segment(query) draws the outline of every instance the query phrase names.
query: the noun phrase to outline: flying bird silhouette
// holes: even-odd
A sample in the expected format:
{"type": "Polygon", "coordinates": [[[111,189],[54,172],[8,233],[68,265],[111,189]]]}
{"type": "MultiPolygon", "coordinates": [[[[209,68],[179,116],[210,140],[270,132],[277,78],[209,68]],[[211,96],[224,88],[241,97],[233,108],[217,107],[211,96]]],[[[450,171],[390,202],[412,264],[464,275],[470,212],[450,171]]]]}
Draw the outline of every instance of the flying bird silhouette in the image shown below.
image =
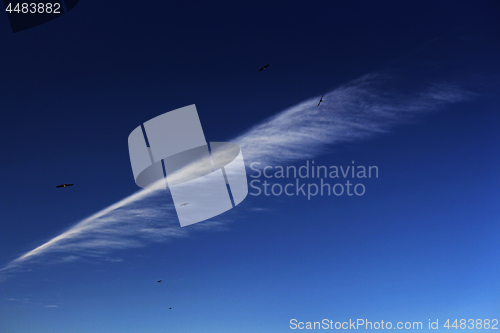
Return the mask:
{"type": "Polygon", "coordinates": [[[159,280],[158,283],[161,283],[162,281],[163,280],[159,280]]]}
{"type": "Polygon", "coordinates": [[[61,188],[71,186],[73,186],[73,184],[64,184],[56,186],[56,188],[61,188]]]}
{"type": "Polygon", "coordinates": [[[183,203],[185,204],[181,204],[181,206],[185,206],[190,203],[183,203]]]}
{"type": "Polygon", "coordinates": [[[323,94],[318,104],[318,107],[320,105],[323,100],[323,98],[324,94],[323,94]]]}
{"type": "Polygon", "coordinates": [[[260,69],[258,70],[261,71],[267,68],[270,64],[269,64],[265,66],[264,66],[260,69]]]}

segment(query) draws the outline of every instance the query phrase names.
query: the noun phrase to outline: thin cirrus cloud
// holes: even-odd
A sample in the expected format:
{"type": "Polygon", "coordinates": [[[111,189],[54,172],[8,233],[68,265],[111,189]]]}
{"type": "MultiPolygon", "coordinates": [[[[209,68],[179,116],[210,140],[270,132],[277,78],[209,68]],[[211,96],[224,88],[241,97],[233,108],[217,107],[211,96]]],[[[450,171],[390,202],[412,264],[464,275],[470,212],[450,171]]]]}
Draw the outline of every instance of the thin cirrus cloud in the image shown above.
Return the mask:
{"type": "MultiPolygon", "coordinates": [[[[451,84],[429,84],[413,89],[400,89],[396,79],[387,75],[373,74],[364,76],[325,94],[321,105],[317,106],[319,96],[304,101],[283,111],[255,126],[231,141],[239,145],[246,163],[257,161],[264,165],[311,158],[326,151],[329,145],[366,139],[381,133],[387,133],[396,125],[409,122],[421,114],[439,110],[448,105],[470,99],[475,94],[457,85],[451,84]]],[[[17,270],[22,270],[23,264],[36,262],[40,263],[69,262],[86,257],[114,261],[105,255],[114,250],[124,249],[144,246],[152,242],[159,242],[178,237],[186,237],[191,231],[215,228],[220,229],[224,227],[224,221],[208,221],[185,228],[179,228],[174,206],[165,204],[165,182],[161,180],[151,186],[135,193],[79,222],[65,232],[17,258],[0,269],[0,280],[17,270]]],[[[189,172],[196,165],[191,165],[177,172],[189,172]]]]}
{"type": "Polygon", "coordinates": [[[361,77],[324,95],[322,104],[318,106],[319,96],[307,100],[281,112],[251,129],[233,141],[240,145],[247,164],[256,161],[267,164],[311,158],[324,152],[329,145],[358,140],[367,139],[377,134],[386,133],[396,125],[409,122],[419,115],[438,110],[449,104],[464,101],[476,94],[459,86],[446,83],[427,85],[411,93],[399,92],[394,86],[398,84],[396,78],[380,74],[373,74],[361,77]]]}

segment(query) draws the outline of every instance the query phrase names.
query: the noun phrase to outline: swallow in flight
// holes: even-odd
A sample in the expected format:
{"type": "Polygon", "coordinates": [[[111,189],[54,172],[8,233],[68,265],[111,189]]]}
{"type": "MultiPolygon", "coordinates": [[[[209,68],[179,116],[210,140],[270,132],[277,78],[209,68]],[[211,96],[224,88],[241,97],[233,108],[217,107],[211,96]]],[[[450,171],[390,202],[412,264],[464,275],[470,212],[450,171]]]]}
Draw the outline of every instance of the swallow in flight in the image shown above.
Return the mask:
{"type": "Polygon", "coordinates": [[[320,105],[323,100],[323,96],[324,96],[323,94],[318,104],[318,107],[320,105]]]}
{"type": "Polygon", "coordinates": [[[163,280],[159,280],[158,283],[161,283],[162,281],[163,280]]]}
{"type": "Polygon", "coordinates": [[[185,204],[181,204],[181,206],[185,206],[190,203],[183,203],[185,204]]]}
{"type": "Polygon", "coordinates": [[[258,70],[261,71],[267,68],[270,64],[269,64],[265,66],[264,66],[260,69],[258,70]]]}
{"type": "Polygon", "coordinates": [[[61,188],[71,186],[73,186],[73,184],[64,184],[56,186],[56,188],[61,188]]]}

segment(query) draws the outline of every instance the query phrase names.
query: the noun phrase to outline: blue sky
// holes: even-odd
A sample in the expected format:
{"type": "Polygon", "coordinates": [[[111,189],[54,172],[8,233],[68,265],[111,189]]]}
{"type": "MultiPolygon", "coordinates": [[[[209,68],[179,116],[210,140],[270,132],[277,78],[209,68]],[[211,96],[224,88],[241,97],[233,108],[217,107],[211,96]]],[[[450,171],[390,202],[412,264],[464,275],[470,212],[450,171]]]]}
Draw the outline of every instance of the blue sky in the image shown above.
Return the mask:
{"type": "MultiPolygon", "coordinates": [[[[498,113],[499,5],[492,1],[477,2],[353,3],[311,2],[301,4],[253,2],[226,3],[182,2],[138,10],[136,3],[83,1],[69,13],[46,24],[13,35],[6,16],[0,22],[0,39],[2,64],[0,103],[2,121],[0,215],[0,332],[290,332],[290,320],[307,321],[363,319],[395,322],[439,320],[441,330],[446,319],[500,319],[499,215],[499,171],[500,117],[498,113]],[[367,192],[362,196],[249,196],[237,207],[208,221],[180,228],[169,191],[143,191],[134,184],[126,140],[132,130],[156,115],[195,103],[207,141],[229,141],[239,143],[246,163],[300,167],[310,160],[324,166],[377,165],[380,177],[363,180],[367,192]],[[55,189],[60,183],[75,183],[71,188],[55,189]],[[324,93],[322,106],[316,104],[324,93]]],[[[294,180],[273,178],[267,181],[284,186],[294,180]]],[[[247,167],[248,181],[257,173],[247,167]]],[[[345,180],[327,179],[332,185],[345,180]]],[[[319,184],[319,180],[299,180],[319,184]]]]}

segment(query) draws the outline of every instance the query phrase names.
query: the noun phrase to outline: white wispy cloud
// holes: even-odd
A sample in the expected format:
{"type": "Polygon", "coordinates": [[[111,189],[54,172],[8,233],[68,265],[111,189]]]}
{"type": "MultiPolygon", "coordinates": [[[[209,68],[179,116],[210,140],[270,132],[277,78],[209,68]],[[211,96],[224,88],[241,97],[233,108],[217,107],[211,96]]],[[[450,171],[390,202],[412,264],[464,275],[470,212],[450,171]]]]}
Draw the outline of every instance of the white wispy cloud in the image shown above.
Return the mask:
{"type": "Polygon", "coordinates": [[[458,86],[444,83],[428,85],[412,93],[404,93],[396,89],[386,90],[393,78],[380,74],[373,74],[364,76],[350,83],[340,87],[324,95],[322,104],[318,106],[320,96],[314,97],[281,112],[251,129],[234,140],[241,147],[246,162],[258,161],[269,164],[311,158],[323,152],[328,145],[370,138],[377,134],[386,133],[397,124],[405,123],[421,114],[438,110],[446,105],[468,99],[475,94],[458,86]]]}
{"type": "MultiPolygon", "coordinates": [[[[365,139],[381,133],[386,133],[396,125],[407,122],[422,114],[438,110],[449,104],[463,101],[474,95],[456,85],[442,83],[427,85],[407,93],[394,88],[397,83],[392,82],[392,89],[387,89],[393,79],[385,75],[375,74],[365,76],[338,88],[324,95],[321,105],[317,106],[320,96],[313,97],[297,105],[291,107],[262,122],[231,141],[239,144],[246,162],[258,161],[264,164],[276,163],[311,158],[320,154],[330,145],[365,139]]],[[[164,181],[159,181],[151,187],[141,190],[79,222],[58,236],[21,256],[0,269],[0,279],[20,268],[22,264],[28,262],[68,262],[80,259],[83,256],[106,258],[105,254],[113,250],[140,247],[152,242],[161,242],[173,237],[186,237],[190,231],[222,227],[224,223],[220,221],[208,221],[193,225],[188,228],[180,228],[174,207],[166,204],[164,181]],[[61,255],[55,259],[47,254],[61,255]]],[[[181,172],[187,172],[195,166],[191,165],[181,172]]]]}

